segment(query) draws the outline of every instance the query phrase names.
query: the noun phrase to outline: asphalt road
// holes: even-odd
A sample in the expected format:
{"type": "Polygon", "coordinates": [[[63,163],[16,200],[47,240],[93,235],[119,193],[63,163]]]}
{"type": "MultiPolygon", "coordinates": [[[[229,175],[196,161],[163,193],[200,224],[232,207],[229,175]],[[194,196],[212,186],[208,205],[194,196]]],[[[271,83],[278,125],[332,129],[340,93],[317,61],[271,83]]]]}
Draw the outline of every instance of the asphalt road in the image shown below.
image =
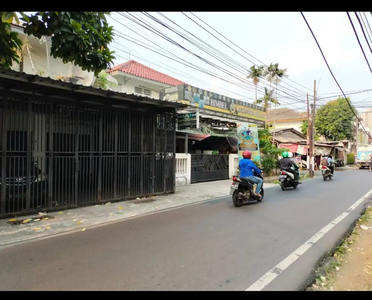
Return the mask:
{"type": "MultiPolygon", "coordinates": [[[[371,189],[372,174],[364,169],[345,172],[336,172],[334,180],[325,182],[321,178],[305,181],[295,190],[282,191],[278,186],[267,190],[263,201],[238,208],[234,207],[230,198],[221,199],[141,217],[84,231],[0,249],[0,290],[160,290],[194,290],[222,290],[237,291],[246,289],[326,225],[331,222],[371,189]]],[[[305,281],[318,258],[330,248],[357,216],[357,210],[349,215],[268,285],[264,290],[295,290],[305,281]]]]}

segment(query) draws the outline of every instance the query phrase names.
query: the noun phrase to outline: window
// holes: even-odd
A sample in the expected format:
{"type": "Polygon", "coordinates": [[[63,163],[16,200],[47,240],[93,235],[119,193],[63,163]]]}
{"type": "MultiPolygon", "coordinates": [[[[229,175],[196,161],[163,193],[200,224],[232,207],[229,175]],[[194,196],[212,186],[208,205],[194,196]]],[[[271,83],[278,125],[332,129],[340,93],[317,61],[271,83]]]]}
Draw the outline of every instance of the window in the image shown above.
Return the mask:
{"type": "Polygon", "coordinates": [[[151,96],[151,90],[145,89],[144,90],[144,95],[149,96],[151,96]]]}
{"type": "Polygon", "coordinates": [[[142,88],[136,87],[135,88],[135,93],[140,94],[142,94],[142,88]]]}

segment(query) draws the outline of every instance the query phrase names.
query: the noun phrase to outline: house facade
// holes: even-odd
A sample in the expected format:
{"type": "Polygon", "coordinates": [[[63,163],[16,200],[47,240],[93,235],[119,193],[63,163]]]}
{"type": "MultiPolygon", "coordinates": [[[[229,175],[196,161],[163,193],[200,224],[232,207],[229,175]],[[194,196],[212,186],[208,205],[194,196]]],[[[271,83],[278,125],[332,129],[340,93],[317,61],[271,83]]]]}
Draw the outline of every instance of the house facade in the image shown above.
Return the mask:
{"type": "Polygon", "coordinates": [[[168,87],[184,84],[184,82],[155,70],[136,61],[132,60],[115,66],[106,72],[114,77],[118,83],[117,88],[113,89],[119,92],[144,96],[156,99],[159,99],[159,93],[161,89],[168,87]]]}
{"type": "Polygon", "coordinates": [[[99,89],[8,70],[0,72],[0,164],[0,217],[23,214],[35,213],[45,210],[52,210],[96,204],[111,201],[119,201],[158,194],[171,193],[175,192],[175,145],[176,109],[184,109],[185,105],[99,89]]]}
{"type": "Polygon", "coordinates": [[[281,129],[292,128],[300,132],[301,132],[301,126],[303,122],[308,120],[307,116],[307,112],[301,112],[288,108],[280,108],[276,109],[271,109],[268,111],[267,122],[270,126],[270,128],[275,129],[281,129]]]}
{"type": "MultiPolygon", "coordinates": [[[[23,43],[22,60],[20,64],[14,62],[12,68],[14,71],[37,75],[43,77],[49,77],[56,80],[68,81],[85,86],[92,86],[96,78],[93,72],[83,71],[81,67],[76,66],[72,63],[63,63],[62,59],[50,57],[51,41],[50,37],[44,36],[40,39],[36,37],[25,34],[22,26],[16,24],[12,24],[12,31],[17,32],[23,43]]],[[[109,75],[108,80],[116,85],[116,81],[109,75]]]]}

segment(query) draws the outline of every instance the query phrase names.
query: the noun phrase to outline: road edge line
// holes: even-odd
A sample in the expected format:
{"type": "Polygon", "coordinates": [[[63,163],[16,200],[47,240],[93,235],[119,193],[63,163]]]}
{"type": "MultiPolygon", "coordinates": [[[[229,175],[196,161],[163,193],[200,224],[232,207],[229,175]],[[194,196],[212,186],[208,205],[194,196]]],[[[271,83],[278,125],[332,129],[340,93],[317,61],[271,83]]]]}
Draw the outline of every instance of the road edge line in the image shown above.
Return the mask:
{"type": "Polygon", "coordinates": [[[296,261],[300,257],[308,251],[313,245],[330,231],[334,227],[338,224],[352,212],[357,207],[367,199],[372,193],[372,189],[359,199],[344,212],[337,217],[332,221],[325,226],[316,233],[308,240],[284,259],[271,269],[262,276],[256,281],[248,287],[245,291],[261,291],[277,277],[281,273],[296,261]]]}

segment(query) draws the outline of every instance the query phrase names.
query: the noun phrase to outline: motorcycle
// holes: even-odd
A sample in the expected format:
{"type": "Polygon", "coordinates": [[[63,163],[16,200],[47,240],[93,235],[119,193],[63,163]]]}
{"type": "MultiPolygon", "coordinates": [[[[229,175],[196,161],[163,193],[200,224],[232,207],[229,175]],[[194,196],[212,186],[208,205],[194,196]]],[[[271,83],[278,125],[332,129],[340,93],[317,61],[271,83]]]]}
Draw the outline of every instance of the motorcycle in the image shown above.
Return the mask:
{"type": "Polygon", "coordinates": [[[340,167],[344,166],[344,161],[340,159],[336,160],[335,166],[338,167],[340,167]]]}
{"type": "MultiPolygon", "coordinates": [[[[260,193],[261,197],[253,195],[256,188],[256,184],[251,181],[244,178],[239,178],[233,175],[233,181],[232,185],[230,189],[230,195],[232,195],[232,200],[235,206],[238,207],[255,201],[260,202],[264,199],[264,191],[263,184],[260,193]]],[[[263,179],[262,173],[260,174],[254,172],[253,176],[263,179]]]]}
{"type": "Polygon", "coordinates": [[[330,180],[333,176],[332,172],[331,174],[331,169],[326,166],[322,166],[321,173],[322,171],[323,180],[326,181],[328,177],[330,180]]]}
{"type": "Polygon", "coordinates": [[[284,191],[291,187],[294,189],[296,188],[299,183],[295,179],[294,174],[291,173],[284,170],[281,170],[280,172],[279,179],[280,185],[282,190],[284,191]]]}

